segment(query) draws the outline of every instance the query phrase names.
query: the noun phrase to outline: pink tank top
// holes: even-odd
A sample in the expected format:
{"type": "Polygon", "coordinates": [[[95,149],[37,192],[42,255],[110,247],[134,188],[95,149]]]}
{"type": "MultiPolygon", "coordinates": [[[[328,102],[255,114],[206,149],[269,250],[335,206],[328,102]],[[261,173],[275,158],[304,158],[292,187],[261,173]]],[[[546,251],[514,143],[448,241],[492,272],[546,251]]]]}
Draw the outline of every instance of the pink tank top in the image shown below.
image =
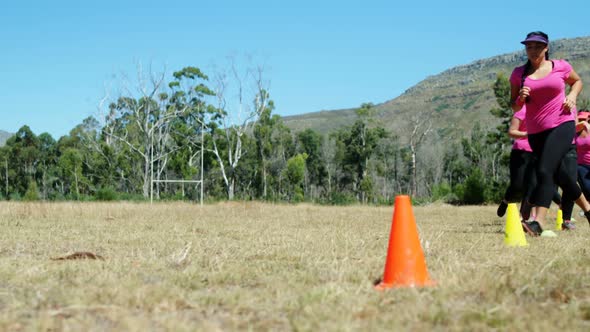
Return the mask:
{"type": "Polygon", "coordinates": [[[589,165],[590,165],[590,136],[588,136],[584,138],[578,137],[577,136],[575,140],[576,142],[577,156],[577,160],[578,164],[589,165]]]}
{"type": "MultiPolygon", "coordinates": [[[[529,152],[533,152],[528,141],[528,137],[523,137],[521,138],[515,139],[513,145],[512,150],[520,150],[529,152]]],[[[520,120],[520,124],[518,130],[521,131],[526,132],[527,128],[525,120],[526,114],[526,105],[521,110],[515,113],[514,113],[513,117],[520,120]]]]}
{"type": "MultiPolygon", "coordinates": [[[[556,127],[561,124],[568,121],[574,121],[575,110],[570,111],[565,111],[563,107],[563,103],[565,99],[565,91],[566,81],[572,69],[571,65],[566,60],[553,60],[553,69],[548,75],[542,78],[538,79],[525,78],[524,85],[531,88],[530,96],[526,103],[527,110],[526,115],[526,122],[529,134],[535,134],[556,127]]],[[[510,78],[511,83],[520,87],[525,66],[521,66],[514,69],[510,78]]]]}

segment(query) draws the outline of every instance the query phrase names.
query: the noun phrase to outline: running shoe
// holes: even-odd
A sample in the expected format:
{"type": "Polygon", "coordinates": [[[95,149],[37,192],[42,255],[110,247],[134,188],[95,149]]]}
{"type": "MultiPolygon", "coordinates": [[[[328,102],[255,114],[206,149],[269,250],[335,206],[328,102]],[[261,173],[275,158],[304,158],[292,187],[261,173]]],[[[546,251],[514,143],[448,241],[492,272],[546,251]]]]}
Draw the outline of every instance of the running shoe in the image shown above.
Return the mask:
{"type": "Polygon", "coordinates": [[[543,231],[543,230],[538,222],[537,221],[525,222],[527,221],[523,222],[522,223],[523,228],[529,235],[534,236],[539,236],[543,231]]]}
{"type": "Polygon", "coordinates": [[[497,209],[497,216],[499,217],[503,217],[505,214],[508,206],[506,202],[503,201],[502,200],[497,209]]]}
{"type": "Polygon", "coordinates": [[[561,225],[562,230],[574,230],[576,228],[574,223],[566,220],[567,221],[563,221],[562,226],[561,225]]]}

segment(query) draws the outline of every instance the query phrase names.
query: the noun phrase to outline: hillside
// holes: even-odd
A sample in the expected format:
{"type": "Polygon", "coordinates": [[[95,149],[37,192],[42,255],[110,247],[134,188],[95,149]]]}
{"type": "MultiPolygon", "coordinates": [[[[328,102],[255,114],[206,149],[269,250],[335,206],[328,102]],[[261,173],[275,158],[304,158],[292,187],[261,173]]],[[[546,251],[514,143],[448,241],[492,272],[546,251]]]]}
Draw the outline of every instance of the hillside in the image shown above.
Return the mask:
{"type": "MultiPolygon", "coordinates": [[[[488,123],[495,126],[500,121],[490,114],[489,110],[497,106],[492,88],[499,72],[509,76],[514,67],[522,64],[527,60],[523,50],[476,61],[469,64],[452,68],[441,73],[427,78],[405,91],[402,95],[376,106],[378,113],[379,123],[403,137],[403,129],[410,117],[427,116],[432,119],[433,128],[440,132],[445,132],[445,135],[462,136],[471,129],[475,122],[488,123]]],[[[568,60],[586,83],[586,87],[580,98],[590,98],[590,37],[575,38],[552,41],[550,46],[551,58],[557,59],[563,58],[568,60]]],[[[345,125],[351,124],[356,118],[354,109],[350,109],[318,112],[283,118],[287,126],[296,131],[309,128],[326,133],[345,125]]],[[[360,105],[350,105],[356,108],[360,105]]]]}
{"type": "Polygon", "coordinates": [[[7,139],[11,137],[13,134],[14,133],[5,132],[7,131],[0,130],[0,147],[4,145],[7,139]]]}

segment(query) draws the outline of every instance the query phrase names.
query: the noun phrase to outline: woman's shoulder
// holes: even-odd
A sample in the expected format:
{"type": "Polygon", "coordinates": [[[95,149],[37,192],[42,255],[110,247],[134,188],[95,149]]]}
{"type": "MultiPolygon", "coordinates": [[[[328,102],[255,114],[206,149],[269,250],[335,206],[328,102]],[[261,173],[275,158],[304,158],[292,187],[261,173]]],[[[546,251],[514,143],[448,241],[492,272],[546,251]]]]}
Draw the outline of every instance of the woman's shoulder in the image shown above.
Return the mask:
{"type": "Polygon", "coordinates": [[[526,65],[525,63],[524,65],[518,66],[514,68],[512,74],[515,75],[515,74],[522,75],[523,71],[524,72],[526,65]]]}
{"type": "Polygon", "coordinates": [[[550,60],[557,64],[569,64],[569,62],[565,59],[554,59],[550,60]]]}
{"type": "Polygon", "coordinates": [[[567,60],[563,59],[555,59],[551,61],[553,61],[554,67],[556,69],[560,69],[571,70],[572,66],[571,65],[567,60]]]}
{"type": "Polygon", "coordinates": [[[520,110],[518,111],[513,114],[513,117],[522,121],[523,120],[526,118],[526,108],[524,107],[520,110]]]}
{"type": "Polygon", "coordinates": [[[522,65],[514,68],[510,76],[510,82],[514,84],[520,84],[520,81],[522,78],[526,65],[522,65]]]}

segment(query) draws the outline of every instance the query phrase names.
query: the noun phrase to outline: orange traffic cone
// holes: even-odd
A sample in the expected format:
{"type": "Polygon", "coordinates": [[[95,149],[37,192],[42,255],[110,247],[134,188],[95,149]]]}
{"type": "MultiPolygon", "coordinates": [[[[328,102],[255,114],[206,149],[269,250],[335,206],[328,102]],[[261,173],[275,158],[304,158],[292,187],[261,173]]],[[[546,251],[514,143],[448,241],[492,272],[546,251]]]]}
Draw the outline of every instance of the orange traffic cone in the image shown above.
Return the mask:
{"type": "Polygon", "coordinates": [[[423,252],[420,244],[414,215],[412,210],[410,197],[406,195],[400,195],[395,198],[394,212],[391,231],[383,279],[375,288],[379,290],[395,287],[403,287],[430,286],[436,284],[429,277],[423,252]]]}

